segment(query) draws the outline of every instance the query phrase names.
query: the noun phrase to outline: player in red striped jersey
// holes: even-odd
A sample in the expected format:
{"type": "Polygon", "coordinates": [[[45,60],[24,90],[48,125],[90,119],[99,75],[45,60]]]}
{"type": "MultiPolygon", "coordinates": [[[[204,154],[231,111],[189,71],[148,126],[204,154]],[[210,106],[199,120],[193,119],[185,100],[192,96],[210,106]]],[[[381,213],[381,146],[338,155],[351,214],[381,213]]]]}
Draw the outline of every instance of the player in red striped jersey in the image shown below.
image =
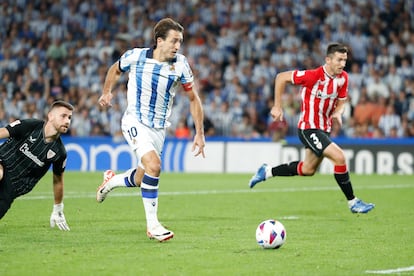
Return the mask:
{"type": "Polygon", "coordinates": [[[301,86],[301,114],[298,124],[298,135],[305,148],[305,159],[283,164],[272,168],[264,163],[248,183],[251,189],[258,183],[274,176],[313,176],[325,157],[333,163],[335,179],[348,201],[348,205],[352,213],[366,213],[373,209],[375,205],[371,203],[366,203],[355,197],[349,175],[343,150],[329,138],[333,120],[342,125],[342,115],[347,98],[348,86],[348,75],[344,70],[346,63],[348,50],[345,45],[337,43],[328,44],[325,60],[325,64],[315,69],[286,71],[278,74],[275,81],[275,103],[271,111],[274,121],[283,120],[282,96],[288,83],[301,86]]]}

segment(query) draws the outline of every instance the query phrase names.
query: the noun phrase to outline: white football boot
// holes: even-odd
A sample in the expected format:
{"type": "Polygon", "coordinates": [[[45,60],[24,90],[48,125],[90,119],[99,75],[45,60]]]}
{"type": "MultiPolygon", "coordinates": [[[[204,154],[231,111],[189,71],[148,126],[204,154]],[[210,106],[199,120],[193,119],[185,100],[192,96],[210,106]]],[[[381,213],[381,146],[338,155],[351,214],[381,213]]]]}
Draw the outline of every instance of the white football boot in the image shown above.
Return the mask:
{"type": "Polygon", "coordinates": [[[103,179],[103,183],[98,187],[96,195],[96,201],[100,203],[104,201],[107,195],[107,194],[113,189],[107,186],[109,185],[107,185],[110,179],[115,176],[115,173],[111,170],[106,170],[104,173],[103,179]]]}
{"type": "Polygon", "coordinates": [[[149,229],[147,229],[147,236],[151,239],[156,239],[160,242],[163,242],[173,238],[174,234],[173,232],[167,229],[160,224],[159,224],[149,229]]]}

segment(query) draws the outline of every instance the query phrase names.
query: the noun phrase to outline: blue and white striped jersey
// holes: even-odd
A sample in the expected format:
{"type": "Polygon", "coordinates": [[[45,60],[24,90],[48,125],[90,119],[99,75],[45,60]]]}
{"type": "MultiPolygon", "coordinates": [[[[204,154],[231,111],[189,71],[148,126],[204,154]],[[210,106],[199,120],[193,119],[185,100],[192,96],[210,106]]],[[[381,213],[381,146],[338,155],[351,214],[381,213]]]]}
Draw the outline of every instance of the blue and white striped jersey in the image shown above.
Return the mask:
{"type": "Polygon", "coordinates": [[[185,56],[181,54],[177,54],[174,60],[167,62],[159,62],[153,58],[153,48],[135,48],[125,52],[119,60],[119,67],[122,72],[129,71],[129,78],[127,88],[127,98],[128,104],[125,113],[135,114],[140,122],[152,128],[166,128],[171,124],[168,120],[171,113],[173,103],[173,99],[176,93],[177,86],[180,82],[186,90],[191,89],[194,78],[192,71],[185,56]]]}

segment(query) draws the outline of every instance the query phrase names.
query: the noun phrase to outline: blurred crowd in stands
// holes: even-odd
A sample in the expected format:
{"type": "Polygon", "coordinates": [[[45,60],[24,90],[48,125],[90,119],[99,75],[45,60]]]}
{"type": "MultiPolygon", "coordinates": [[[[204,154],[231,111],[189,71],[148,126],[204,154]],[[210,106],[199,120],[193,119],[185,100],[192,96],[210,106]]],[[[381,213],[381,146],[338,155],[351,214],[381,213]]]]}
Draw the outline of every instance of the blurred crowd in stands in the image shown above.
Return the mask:
{"type": "MultiPolygon", "coordinates": [[[[273,104],[274,78],[278,72],[291,69],[309,69],[323,64],[327,44],[334,41],[346,43],[350,50],[346,69],[349,74],[349,100],[343,120],[343,128],[334,125],[332,136],[358,137],[414,137],[414,0],[299,0],[295,1],[277,0],[217,0],[213,1],[191,0],[162,1],[126,0],[4,0],[0,4],[0,125],[3,126],[17,118],[44,118],[47,106],[55,99],[65,99],[76,107],[70,132],[71,136],[110,136],[122,140],[120,121],[126,102],[126,73],[114,91],[113,105],[107,113],[97,105],[107,69],[127,49],[135,47],[149,47],[153,46],[152,27],[162,17],[172,17],[186,27],[181,52],[187,56],[195,74],[197,86],[204,105],[206,136],[220,136],[244,138],[270,137],[276,141],[288,136],[295,136],[300,105],[299,87],[290,86],[283,98],[285,121],[273,122],[269,112],[273,104]]],[[[190,138],[193,130],[188,101],[181,90],[177,95],[168,135],[172,137],[190,138]]]]}

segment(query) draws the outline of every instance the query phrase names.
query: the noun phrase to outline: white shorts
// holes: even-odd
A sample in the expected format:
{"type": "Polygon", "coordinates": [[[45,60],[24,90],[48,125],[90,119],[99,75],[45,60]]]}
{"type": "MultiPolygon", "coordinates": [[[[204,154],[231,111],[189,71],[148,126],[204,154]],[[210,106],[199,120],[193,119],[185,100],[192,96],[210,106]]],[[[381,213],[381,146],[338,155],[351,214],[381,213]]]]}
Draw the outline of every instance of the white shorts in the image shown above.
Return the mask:
{"type": "Polygon", "coordinates": [[[165,139],[165,129],[158,129],[149,127],[139,122],[135,115],[125,113],[122,118],[121,125],[122,132],[127,142],[131,148],[135,152],[140,164],[141,162],[141,158],[147,153],[153,150],[161,157],[161,155],[165,139]]]}

